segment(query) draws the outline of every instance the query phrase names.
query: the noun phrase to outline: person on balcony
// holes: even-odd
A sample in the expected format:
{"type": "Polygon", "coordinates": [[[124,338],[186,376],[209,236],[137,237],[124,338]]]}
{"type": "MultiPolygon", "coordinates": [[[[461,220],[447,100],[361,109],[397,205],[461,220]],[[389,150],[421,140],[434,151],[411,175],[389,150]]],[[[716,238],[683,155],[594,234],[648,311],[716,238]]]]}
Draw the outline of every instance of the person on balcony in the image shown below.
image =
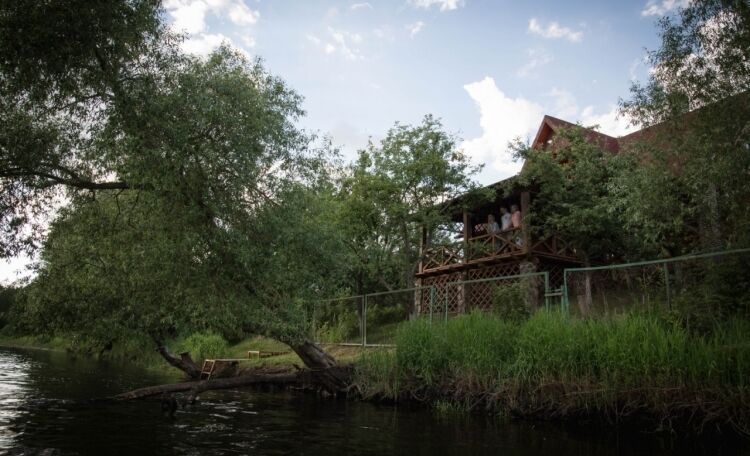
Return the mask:
{"type": "MultiPolygon", "coordinates": [[[[522,214],[517,205],[513,204],[515,205],[511,205],[511,220],[512,228],[516,229],[521,227],[522,214]]],[[[514,243],[521,248],[523,242],[522,238],[520,234],[516,234],[513,239],[514,243]]]]}
{"type": "Polygon", "coordinates": [[[500,231],[500,228],[495,220],[494,216],[490,214],[489,216],[488,214],[488,221],[486,225],[486,232],[489,234],[494,234],[500,231]]]}
{"type": "Polygon", "coordinates": [[[522,215],[517,205],[513,204],[515,205],[511,205],[511,220],[512,228],[520,228],[521,224],[522,215]]]}
{"type": "Polygon", "coordinates": [[[511,215],[508,211],[506,207],[502,206],[504,207],[500,207],[500,211],[501,229],[502,231],[506,231],[510,229],[512,224],[511,220],[512,216],[511,215]]]}

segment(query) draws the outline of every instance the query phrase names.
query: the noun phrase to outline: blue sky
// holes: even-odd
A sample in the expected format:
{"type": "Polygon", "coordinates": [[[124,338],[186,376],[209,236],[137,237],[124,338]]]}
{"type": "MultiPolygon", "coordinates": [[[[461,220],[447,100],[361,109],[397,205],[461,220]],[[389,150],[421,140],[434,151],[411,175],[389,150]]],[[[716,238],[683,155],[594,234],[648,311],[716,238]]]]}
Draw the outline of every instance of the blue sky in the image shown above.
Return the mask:
{"type": "Polygon", "coordinates": [[[190,52],[204,54],[224,40],[265,61],[268,68],[304,96],[307,115],[301,126],[329,135],[349,158],[372,137],[377,141],[395,121],[414,124],[429,112],[442,119],[446,129],[464,138],[463,149],[478,163],[486,163],[479,180],[487,184],[515,173],[521,165],[511,161],[505,149],[510,139],[533,135],[544,113],[601,127],[604,132],[620,136],[627,131],[627,118],[615,119],[617,99],[627,96],[631,80],[646,78],[645,50],[658,47],[656,22],[662,15],[675,13],[685,0],[577,1],[404,0],[383,1],[166,0],[166,15],[173,28],[189,33],[184,48],[190,52]]]}
{"type": "MultiPolygon", "coordinates": [[[[474,162],[486,164],[478,179],[484,185],[514,174],[521,166],[511,160],[506,150],[509,139],[533,136],[545,113],[587,125],[598,124],[603,132],[619,136],[627,131],[628,119],[616,118],[617,99],[627,96],[632,79],[645,79],[649,70],[644,60],[645,50],[659,47],[656,21],[665,14],[674,14],[687,0],[557,1],[425,0],[341,1],[329,0],[165,0],[165,17],[173,29],[186,33],[185,51],[204,56],[223,41],[265,61],[267,67],[305,97],[302,127],[330,136],[349,160],[371,137],[377,141],[395,122],[416,123],[428,112],[442,119],[446,129],[464,138],[461,146],[474,162]]],[[[16,273],[29,259],[21,258],[0,262],[0,283],[17,279],[16,273]]]]}

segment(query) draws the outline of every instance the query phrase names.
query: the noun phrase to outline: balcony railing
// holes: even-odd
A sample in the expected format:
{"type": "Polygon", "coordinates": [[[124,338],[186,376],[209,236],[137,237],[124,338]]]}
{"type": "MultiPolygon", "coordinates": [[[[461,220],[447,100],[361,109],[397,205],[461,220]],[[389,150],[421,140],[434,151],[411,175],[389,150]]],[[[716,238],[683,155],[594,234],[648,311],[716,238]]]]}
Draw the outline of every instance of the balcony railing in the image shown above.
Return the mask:
{"type": "Polygon", "coordinates": [[[524,243],[524,237],[522,228],[514,228],[514,229],[472,237],[466,244],[462,242],[430,246],[424,252],[422,260],[421,272],[432,270],[452,268],[462,264],[478,263],[500,258],[505,258],[523,255],[530,249],[532,253],[574,261],[577,259],[577,253],[573,247],[555,234],[532,240],[527,247],[524,243]]]}
{"type": "Polygon", "coordinates": [[[468,246],[468,257],[469,261],[476,261],[481,259],[515,254],[525,252],[523,245],[523,236],[521,228],[514,228],[514,229],[481,235],[469,239],[468,246]]]}
{"type": "Polygon", "coordinates": [[[463,263],[464,255],[464,247],[463,243],[453,243],[449,244],[433,246],[425,250],[422,262],[422,270],[433,269],[437,269],[457,264],[463,263]]]}

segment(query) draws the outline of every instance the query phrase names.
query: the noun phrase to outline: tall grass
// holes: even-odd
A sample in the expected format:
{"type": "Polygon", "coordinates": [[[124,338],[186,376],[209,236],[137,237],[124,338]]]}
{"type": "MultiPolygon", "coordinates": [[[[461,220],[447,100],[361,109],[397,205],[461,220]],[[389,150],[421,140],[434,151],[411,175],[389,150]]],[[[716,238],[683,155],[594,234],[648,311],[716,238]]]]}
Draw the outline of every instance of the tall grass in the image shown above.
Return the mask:
{"type": "Polygon", "coordinates": [[[359,365],[357,385],[365,396],[395,399],[410,395],[424,398],[432,402],[452,398],[460,402],[490,400],[528,409],[542,406],[553,409],[557,406],[571,410],[583,407],[608,407],[617,408],[637,393],[639,403],[659,408],[663,399],[690,410],[694,410],[685,401],[698,394],[700,400],[707,401],[705,392],[714,400],[748,402],[750,382],[750,321],[732,320],[719,325],[708,335],[694,334],[653,314],[631,313],[607,320],[578,320],[553,312],[542,311],[521,322],[505,321],[493,315],[476,313],[455,318],[432,326],[426,321],[409,322],[398,329],[396,353],[381,353],[363,358],[359,365]]]}

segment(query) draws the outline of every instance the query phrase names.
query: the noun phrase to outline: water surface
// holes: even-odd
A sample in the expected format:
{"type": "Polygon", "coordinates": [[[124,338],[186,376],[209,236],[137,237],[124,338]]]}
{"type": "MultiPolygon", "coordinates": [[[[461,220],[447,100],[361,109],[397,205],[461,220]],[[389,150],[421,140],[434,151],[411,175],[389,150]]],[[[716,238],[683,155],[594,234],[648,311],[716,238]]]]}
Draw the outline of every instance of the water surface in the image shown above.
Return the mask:
{"type": "Polygon", "coordinates": [[[426,409],[343,401],[322,400],[310,395],[285,392],[224,391],[204,393],[196,405],[177,412],[174,417],[164,416],[159,399],[122,403],[90,400],[139,387],[171,380],[136,369],[71,357],[63,353],[0,348],[0,454],[37,454],[86,455],[135,454],[139,456],[177,454],[192,455],[237,454],[268,455],[373,455],[380,454],[411,455],[471,455],[475,454],[526,455],[548,454],[561,455],[723,455],[750,454],[747,444],[731,439],[701,441],[656,436],[628,431],[597,431],[545,423],[516,422],[485,417],[441,417],[426,409]]]}

